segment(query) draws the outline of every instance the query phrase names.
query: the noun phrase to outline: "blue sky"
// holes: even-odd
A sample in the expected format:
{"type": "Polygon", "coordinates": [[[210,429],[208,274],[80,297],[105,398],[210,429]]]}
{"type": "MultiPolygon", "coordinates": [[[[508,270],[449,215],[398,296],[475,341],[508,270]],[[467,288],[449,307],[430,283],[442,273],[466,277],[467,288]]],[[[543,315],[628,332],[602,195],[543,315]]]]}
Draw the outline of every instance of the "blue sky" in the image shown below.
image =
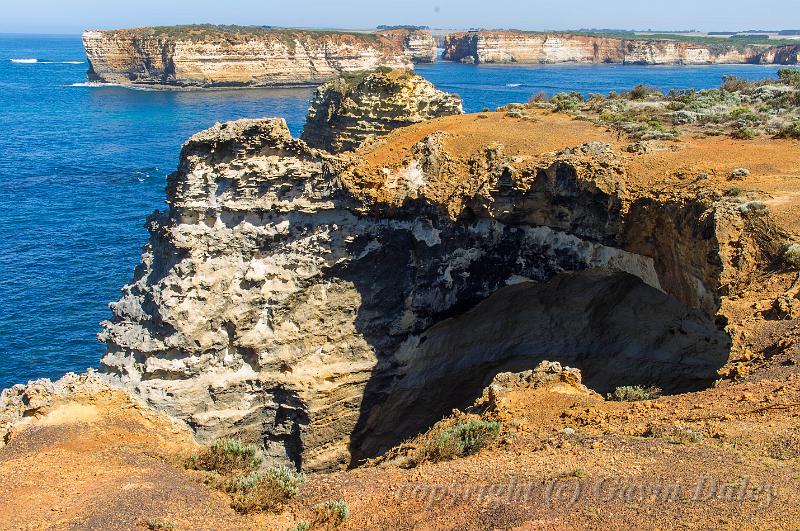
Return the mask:
{"type": "Polygon", "coordinates": [[[695,28],[703,30],[768,29],[800,29],[800,13],[795,0],[678,0],[657,2],[645,0],[569,0],[565,1],[517,0],[355,0],[335,1],[313,0],[135,0],[3,0],[4,6],[0,20],[0,32],[39,33],[78,33],[86,28],[109,28],[208,22],[213,23],[342,28],[367,28],[382,24],[414,24],[445,28],[484,27],[488,28],[551,29],[608,28],[673,30],[695,28]]]}

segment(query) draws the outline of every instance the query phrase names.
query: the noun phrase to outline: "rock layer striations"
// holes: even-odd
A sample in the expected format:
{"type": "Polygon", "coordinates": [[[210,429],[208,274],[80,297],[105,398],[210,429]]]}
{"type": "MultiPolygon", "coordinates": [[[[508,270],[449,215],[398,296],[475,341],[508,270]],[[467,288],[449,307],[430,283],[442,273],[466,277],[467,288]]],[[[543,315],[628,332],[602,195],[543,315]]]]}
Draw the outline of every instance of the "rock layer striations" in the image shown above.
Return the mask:
{"type": "Polygon", "coordinates": [[[166,87],[223,87],[304,85],[319,84],[345,72],[373,69],[377,67],[412,68],[414,62],[430,62],[435,56],[435,44],[430,36],[422,32],[394,31],[377,34],[206,26],[184,27],[172,27],[101,31],[86,31],[83,35],[83,42],[90,65],[88,76],[90,81],[166,87]]]}
{"type": "Polygon", "coordinates": [[[527,64],[564,63],[610,63],[656,65],[699,64],[738,64],[745,63],[768,64],[797,64],[799,46],[762,46],[720,43],[709,44],[663,39],[630,39],[574,34],[554,34],[502,31],[476,31],[451,34],[445,38],[444,59],[469,63],[520,63],[527,64]]]}
{"type": "Polygon", "coordinates": [[[334,152],[348,151],[357,148],[369,139],[383,136],[395,129],[435,118],[463,113],[461,100],[458,96],[440,91],[422,77],[406,71],[396,70],[344,76],[327,83],[317,89],[307,117],[307,122],[302,134],[302,139],[311,146],[334,152]]]}

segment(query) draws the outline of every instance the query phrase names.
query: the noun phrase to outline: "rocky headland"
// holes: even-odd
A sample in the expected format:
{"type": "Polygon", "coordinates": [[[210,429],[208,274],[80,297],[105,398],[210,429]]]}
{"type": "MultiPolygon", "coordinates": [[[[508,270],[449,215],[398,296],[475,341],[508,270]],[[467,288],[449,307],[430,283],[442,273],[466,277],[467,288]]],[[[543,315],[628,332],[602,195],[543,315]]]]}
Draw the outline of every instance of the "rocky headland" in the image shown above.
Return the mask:
{"type": "Polygon", "coordinates": [[[382,67],[411,69],[415,62],[433,62],[436,55],[436,44],[429,32],[398,30],[375,33],[366,33],[227,26],[175,26],[101,31],[87,30],[83,35],[83,43],[90,66],[88,74],[89,81],[160,87],[258,87],[320,84],[344,72],[362,71],[382,67]]]}
{"type": "MultiPolygon", "coordinates": [[[[102,367],[156,407],[188,422],[202,442],[229,435],[260,442],[269,456],[313,471],[355,465],[422,431],[451,410],[469,404],[496,372],[525,369],[547,358],[582,368],[588,385],[603,394],[621,385],[655,385],[673,394],[711,387],[722,369],[745,348],[727,323],[734,321],[726,300],[765,276],[791,239],[763,207],[726,194],[730,176],[746,166],[764,168],[751,178],[794,174],[800,151],[793,141],[763,140],[758,144],[711,137],[680,144],[669,138],[637,144],[623,141],[620,133],[556,112],[557,103],[517,111],[437,118],[397,130],[350,153],[335,154],[292,137],[282,119],[244,120],[214,127],[191,138],[183,149],[179,170],[169,177],[168,210],[149,219],[151,238],[133,282],[126,289],[101,337],[109,345],[102,367]]],[[[373,97],[348,96],[374,110],[399,93],[378,91],[373,97]]],[[[433,91],[430,100],[453,110],[452,101],[433,91]]],[[[414,95],[415,79],[407,76],[407,94],[414,95]]],[[[310,125],[326,98],[317,98],[310,125]]]]}
{"type": "Polygon", "coordinates": [[[798,64],[799,45],[782,45],[778,46],[743,44],[717,39],[707,39],[698,42],[670,39],[627,38],[598,35],[559,33],[543,33],[516,31],[489,31],[483,30],[446,35],[444,59],[469,63],[510,63],[533,64],[570,63],[607,63],[647,65],[756,64],[798,64]]]}

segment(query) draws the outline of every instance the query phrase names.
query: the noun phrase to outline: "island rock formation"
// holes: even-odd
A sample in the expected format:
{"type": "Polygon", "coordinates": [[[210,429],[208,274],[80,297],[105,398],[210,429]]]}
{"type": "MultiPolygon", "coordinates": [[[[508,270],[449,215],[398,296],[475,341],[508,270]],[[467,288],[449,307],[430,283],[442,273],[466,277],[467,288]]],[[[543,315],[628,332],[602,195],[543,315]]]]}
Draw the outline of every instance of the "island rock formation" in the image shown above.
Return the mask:
{"type": "Polygon", "coordinates": [[[765,46],[719,43],[709,44],[663,39],[633,38],[629,39],[575,34],[554,34],[507,31],[475,31],[450,34],[445,39],[444,59],[469,63],[511,63],[534,64],[565,63],[605,63],[659,65],[741,64],[745,63],[768,64],[797,64],[799,46],[765,46]]]}
{"type": "Polygon", "coordinates": [[[379,34],[208,26],[178,26],[104,31],[86,31],[83,35],[83,43],[90,65],[88,76],[90,81],[163,87],[252,87],[302,85],[317,85],[342,73],[385,67],[411,69],[414,62],[431,62],[436,56],[435,43],[429,33],[420,31],[387,31],[379,34]]]}
{"type": "MultiPolygon", "coordinates": [[[[292,137],[283,119],[239,120],[196,134],[184,145],[178,170],[168,177],[168,211],[154,213],[147,222],[151,237],[132,281],[125,289],[100,337],[108,345],[102,368],[155,407],[189,423],[201,442],[228,435],[262,443],[269,456],[313,471],[357,464],[428,428],[455,408],[470,405],[498,373],[530,370],[546,359],[581,369],[586,386],[602,394],[622,385],[656,385],[671,394],[710,386],[732,350],[722,300],[730,290],[763,275],[782,244],[768,214],[741,208],[718,190],[725,182],[684,180],[692,168],[691,152],[670,149],[633,153],[600,127],[550,113],[520,121],[501,113],[443,117],[405,127],[351,152],[335,154],[292,137]]],[[[702,155],[703,171],[729,175],[753,154],[742,148],[713,163],[702,155]]],[[[378,97],[362,101],[377,108],[385,103],[378,97]]],[[[788,171],[772,160],[774,171],[788,171]]]]}
{"type": "Polygon", "coordinates": [[[321,86],[317,90],[307,117],[307,122],[301,137],[310,146],[336,153],[355,149],[371,138],[383,136],[395,129],[439,117],[464,113],[459,96],[439,91],[428,81],[418,75],[402,70],[352,74],[340,77],[321,86]]]}

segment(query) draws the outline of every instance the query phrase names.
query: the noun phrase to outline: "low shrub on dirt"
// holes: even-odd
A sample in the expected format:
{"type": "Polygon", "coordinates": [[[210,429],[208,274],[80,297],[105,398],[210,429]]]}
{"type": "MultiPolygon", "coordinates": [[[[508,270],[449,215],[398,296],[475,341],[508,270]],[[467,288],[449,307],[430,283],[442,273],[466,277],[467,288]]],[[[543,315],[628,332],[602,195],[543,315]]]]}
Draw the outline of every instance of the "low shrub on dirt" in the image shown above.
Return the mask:
{"type": "Polygon", "coordinates": [[[780,130],[776,136],[777,138],[800,139],[800,121],[794,121],[794,122],[785,126],[780,130]]]}
{"type": "Polygon", "coordinates": [[[733,138],[743,140],[751,140],[757,137],[758,135],[757,131],[752,128],[748,127],[739,127],[732,132],[731,135],[733,138]]]}
{"type": "Polygon", "coordinates": [[[216,441],[204,451],[191,457],[186,464],[187,468],[197,470],[212,471],[223,475],[238,471],[248,472],[259,468],[263,462],[263,454],[257,445],[245,443],[238,439],[223,438],[216,441]]]}
{"type": "Polygon", "coordinates": [[[792,243],[787,245],[784,251],[783,256],[783,260],[786,265],[793,268],[800,268],[800,244],[796,243],[792,243]]]}
{"type": "Polygon", "coordinates": [[[700,442],[704,439],[703,435],[688,428],[677,426],[672,426],[668,427],[653,427],[648,430],[647,436],[664,439],[673,444],[691,444],[700,442]]]}
{"type": "Polygon", "coordinates": [[[152,518],[147,520],[146,525],[147,529],[151,531],[173,531],[177,529],[176,523],[170,519],[152,518]]]}
{"type": "Polygon", "coordinates": [[[493,441],[499,434],[501,426],[500,422],[490,422],[476,419],[441,428],[435,427],[423,436],[420,446],[415,459],[416,462],[433,461],[442,461],[462,457],[476,453],[493,441]]]}
{"type": "Polygon", "coordinates": [[[626,401],[631,402],[656,399],[660,397],[662,393],[661,389],[655,386],[650,386],[646,387],[642,386],[622,386],[616,388],[614,392],[607,395],[608,399],[614,401],[626,401]]]}
{"type": "Polygon", "coordinates": [[[350,511],[347,503],[340,500],[330,500],[312,507],[315,515],[310,527],[311,529],[320,528],[330,529],[338,527],[349,518],[350,511]]]}
{"type": "Polygon", "coordinates": [[[554,95],[549,102],[554,105],[554,110],[557,112],[563,112],[576,110],[580,104],[584,101],[582,94],[575,92],[568,93],[565,92],[554,95]]]}
{"type": "Polygon", "coordinates": [[[232,497],[232,507],[239,512],[246,513],[276,509],[298,495],[301,487],[305,480],[304,474],[288,467],[283,466],[252,472],[244,476],[239,476],[231,478],[224,483],[224,488],[232,497]]]}

